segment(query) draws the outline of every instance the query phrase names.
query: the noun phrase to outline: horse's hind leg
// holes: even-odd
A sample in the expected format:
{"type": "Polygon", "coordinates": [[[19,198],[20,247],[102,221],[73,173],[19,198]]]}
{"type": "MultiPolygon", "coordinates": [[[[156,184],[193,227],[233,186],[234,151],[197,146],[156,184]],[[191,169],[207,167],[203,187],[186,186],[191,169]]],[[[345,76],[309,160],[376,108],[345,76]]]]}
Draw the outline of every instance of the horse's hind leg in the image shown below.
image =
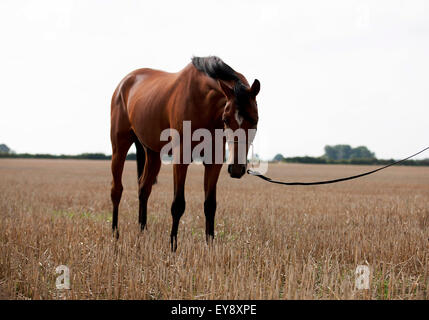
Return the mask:
{"type": "Polygon", "coordinates": [[[143,146],[139,141],[136,135],[134,138],[134,139],[136,150],[137,170],[137,181],[139,182],[141,177],[142,177],[144,169],[146,159],[145,150],[143,146]]]}
{"type": "Polygon", "coordinates": [[[121,197],[123,189],[122,182],[122,176],[124,164],[126,157],[128,151],[133,141],[131,133],[127,134],[117,135],[112,136],[112,158],[111,167],[113,178],[111,190],[111,198],[113,206],[112,227],[114,234],[117,238],[119,237],[118,224],[118,210],[121,197]]]}
{"type": "Polygon", "coordinates": [[[152,187],[161,167],[161,163],[160,154],[151,150],[146,147],[146,159],[143,172],[139,179],[139,221],[142,232],[146,226],[147,216],[147,202],[151,192],[152,187]]]}

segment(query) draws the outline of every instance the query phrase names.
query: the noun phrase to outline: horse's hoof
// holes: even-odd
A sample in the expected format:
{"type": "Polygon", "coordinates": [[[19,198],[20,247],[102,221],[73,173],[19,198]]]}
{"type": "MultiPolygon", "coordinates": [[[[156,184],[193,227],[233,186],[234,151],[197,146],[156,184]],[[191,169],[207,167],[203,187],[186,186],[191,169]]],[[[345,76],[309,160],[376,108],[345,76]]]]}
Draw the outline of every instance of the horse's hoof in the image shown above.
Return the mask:
{"type": "Polygon", "coordinates": [[[209,248],[213,246],[214,238],[214,236],[212,235],[207,235],[206,238],[206,243],[209,248]]]}
{"type": "Polygon", "coordinates": [[[172,237],[171,240],[171,252],[175,253],[177,250],[177,238],[172,237]]]}

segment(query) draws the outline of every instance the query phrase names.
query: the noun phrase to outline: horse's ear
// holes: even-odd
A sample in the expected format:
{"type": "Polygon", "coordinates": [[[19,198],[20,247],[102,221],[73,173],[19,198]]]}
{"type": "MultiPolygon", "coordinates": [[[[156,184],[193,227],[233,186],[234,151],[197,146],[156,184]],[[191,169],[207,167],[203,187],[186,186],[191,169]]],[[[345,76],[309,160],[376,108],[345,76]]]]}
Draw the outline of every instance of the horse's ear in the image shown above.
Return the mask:
{"type": "Polygon", "coordinates": [[[221,88],[225,95],[228,99],[228,100],[233,98],[234,96],[234,92],[233,88],[229,87],[224,81],[220,80],[218,80],[218,82],[221,88]]]}
{"type": "Polygon", "coordinates": [[[258,79],[255,79],[250,89],[251,94],[252,94],[255,98],[258,93],[259,93],[260,89],[260,83],[258,79]]]}

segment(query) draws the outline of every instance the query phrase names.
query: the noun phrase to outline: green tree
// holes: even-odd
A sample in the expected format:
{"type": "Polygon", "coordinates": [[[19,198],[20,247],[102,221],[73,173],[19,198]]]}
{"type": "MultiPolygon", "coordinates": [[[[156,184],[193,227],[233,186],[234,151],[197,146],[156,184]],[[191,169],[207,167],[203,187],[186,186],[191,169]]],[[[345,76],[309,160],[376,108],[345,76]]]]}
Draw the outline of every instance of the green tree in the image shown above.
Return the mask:
{"type": "Polygon", "coordinates": [[[353,148],[349,145],[333,145],[335,146],[326,145],[324,149],[325,151],[324,157],[330,160],[340,160],[363,159],[375,159],[375,154],[369,150],[366,146],[361,146],[353,148]]]}
{"type": "Polygon", "coordinates": [[[325,157],[326,157],[330,160],[348,160],[350,157],[352,149],[349,145],[339,145],[331,146],[327,145],[326,147],[325,145],[325,157]]]}
{"type": "Polygon", "coordinates": [[[273,159],[273,161],[282,161],[284,160],[284,156],[281,154],[277,154],[273,159]]]}
{"type": "Polygon", "coordinates": [[[375,159],[375,154],[369,150],[368,149],[367,147],[363,146],[359,146],[357,147],[352,149],[352,152],[350,158],[353,159],[375,159]]]}
{"type": "Polygon", "coordinates": [[[330,160],[337,160],[338,158],[337,149],[335,147],[328,145],[327,144],[324,148],[325,152],[324,157],[325,157],[330,160]]]}
{"type": "Polygon", "coordinates": [[[5,153],[7,154],[12,153],[12,150],[5,144],[0,144],[0,153],[5,153]]]}

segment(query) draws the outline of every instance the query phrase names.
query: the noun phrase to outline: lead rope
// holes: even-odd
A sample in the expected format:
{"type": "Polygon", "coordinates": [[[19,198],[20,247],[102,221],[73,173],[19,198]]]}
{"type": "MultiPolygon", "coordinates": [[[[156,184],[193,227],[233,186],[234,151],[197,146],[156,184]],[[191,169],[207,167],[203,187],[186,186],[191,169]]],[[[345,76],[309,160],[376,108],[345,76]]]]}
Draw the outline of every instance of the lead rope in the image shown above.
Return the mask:
{"type": "MultiPolygon", "coordinates": [[[[427,146],[426,148],[408,157],[403,159],[384,166],[371,171],[356,175],[338,179],[321,181],[313,182],[285,182],[273,180],[271,178],[267,177],[256,171],[251,170],[247,170],[247,173],[253,176],[259,177],[260,178],[271,183],[286,185],[315,185],[328,184],[335,183],[343,181],[350,180],[365,176],[376,172],[405,161],[429,149],[427,146]]],[[[253,156],[253,147],[252,149],[252,158],[253,156]]]]}

